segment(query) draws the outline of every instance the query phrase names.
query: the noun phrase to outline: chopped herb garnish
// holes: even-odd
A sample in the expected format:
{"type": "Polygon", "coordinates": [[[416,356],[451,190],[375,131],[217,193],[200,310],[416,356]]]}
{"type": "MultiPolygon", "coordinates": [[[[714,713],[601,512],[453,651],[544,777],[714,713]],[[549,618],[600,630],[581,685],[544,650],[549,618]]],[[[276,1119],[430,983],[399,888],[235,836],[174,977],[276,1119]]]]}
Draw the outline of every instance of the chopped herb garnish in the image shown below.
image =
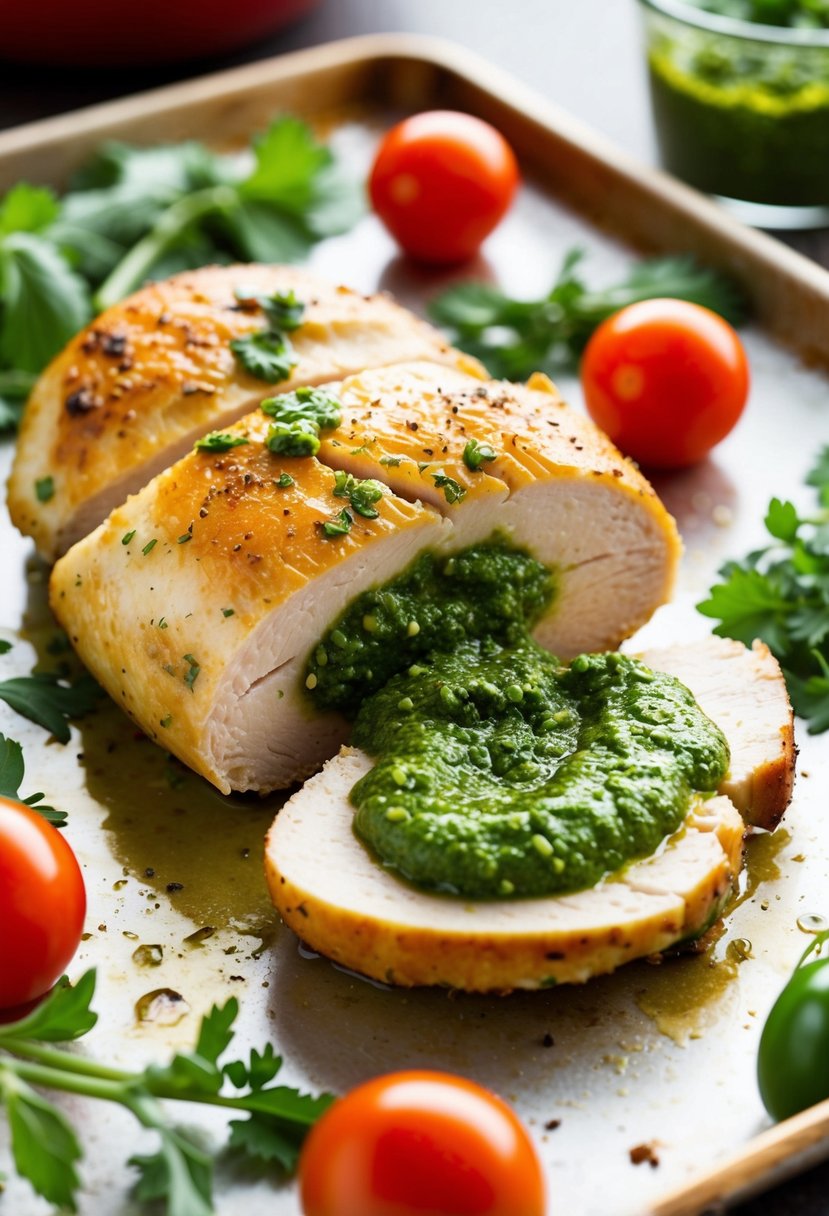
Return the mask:
{"type": "Polygon", "coordinates": [[[43,803],[44,793],[34,793],[23,800],[20,796],[19,790],[24,778],[25,770],[22,748],[20,744],[0,733],[0,796],[17,800],[34,810],[54,826],[63,827],[67,820],[67,814],[43,803]]]}
{"type": "Polygon", "coordinates": [[[142,552],[144,555],[148,555],[157,544],[157,539],[153,538],[143,547],[142,552]]]}
{"type": "Polygon", "coordinates": [[[54,486],[54,480],[52,476],[46,476],[35,481],[35,491],[38,502],[45,503],[51,500],[54,496],[55,491],[54,486]]]}
{"type": "Polygon", "coordinates": [[[227,618],[231,617],[236,614],[234,608],[222,608],[222,613],[223,617],[227,618]]]}
{"type": "Polygon", "coordinates": [[[344,508],[334,520],[325,522],[320,525],[323,535],[328,538],[335,538],[350,533],[353,522],[353,518],[348,511],[344,508]]]}
{"type": "Polygon", "coordinates": [[[83,1054],[56,1046],[82,1037],[95,1027],[97,1016],[90,1008],[95,988],[95,971],[87,971],[73,988],[63,979],[35,1009],[18,1020],[0,1026],[0,1103],[4,1104],[11,1129],[11,1149],[16,1169],[50,1205],[77,1212],[80,1180],[75,1166],[83,1154],[77,1131],[84,1123],[70,1119],[41,1092],[45,1089],[115,1103],[129,1111],[160,1141],[157,1151],[129,1159],[140,1174],[134,1194],[139,1201],[162,1201],[168,1216],[207,1216],[215,1210],[212,1193],[213,1152],[207,1152],[188,1130],[173,1122],[163,1107],[164,1100],[214,1105],[235,1116],[230,1123],[228,1147],[258,1165],[275,1163],[281,1171],[294,1171],[304,1137],[334,1099],[326,1094],[313,1098],[285,1085],[273,1085],[282,1063],[270,1043],[243,1059],[221,1062],[231,1042],[239,1005],[234,997],[202,1017],[193,1050],[176,1052],[168,1062],[132,1072],[110,1067],[83,1054]]]}
{"type": "Polygon", "coordinates": [[[258,297],[258,303],[265,313],[272,327],[277,330],[286,331],[293,331],[301,325],[305,310],[305,304],[296,298],[295,292],[292,290],[287,293],[276,292],[270,295],[258,297]]]}
{"type": "Polygon", "coordinates": [[[245,437],[224,432],[214,431],[196,441],[193,450],[213,452],[224,452],[238,446],[247,445],[250,441],[245,437]]]}
{"type": "Polygon", "coordinates": [[[454,504],[461,501],[466,495],[467,491],[456,481],[444,473],[432,474],[436,487],[443,490],[444,496],[448,504],[454,504]]]}
{"type": "Polygon", "coordinates": [[[5,639],[0,639],[0,655],[8,653],[12,648],[12,643],[5,639]]]}
{"type": "Polygon", "coordinates": [[[171,725],[172,721],[172,714],[168,713],[164,718],[159,721],[159,725],[163,728],[167,728],[171,725]]]}
{"type": "Polygon", "coordinates": [[[264,413],[275,420],[269,430],[264,443],[271,452],[291,456],[313,456],[318,452],[320,445],[319,435],[322,428],[329,429],[339,425],[341,418],[341,404],[337,398],[323,390],[303,386],[295,391],[264,400],[260,405],[264,413]]]}
{"type": "Polygon", "coordinates": [[[165,617],[162,616],[158,622],[158,628],[162,630],[168,628],[168,623],[165,617]]]}
{"type": "Polygon", "coordinates": [[[283,334],[268,330],[261,330],[230,341],[230,347],[237,360],[247,372],[258,379],[271,383],[276,383],[287,378],[298,360],[289,339],[283,334]]]}
{"type": "Polygon", "coordinates": [[[320,429],[331,429],[340,425],[342,406],[338,398],[325,390],[304,386],[293,391],[263,400],[260,407],[266,415],[284,423],[297,421],[312,422],[320,429]]]}
{"type": "Polygon", "coordinates": [[[296,421],[288,423],[275,423],[270,426],[265,441],[265,446],[275,454],[298,457],[306,457],[316,455],[320,446],[318,430],[313,422],[296,421]]]}
{"type": "Polygon", "coordinates": [[[193,687],[200,673],[201,668],[199,664],[192,654],[185,654],[183,657],[188,666],[188,670],[184,676],[184,682],[191,691],[193,691],[193,687]]]}
{"type": "Polygon", "coordinates": [[[287,488],[294,484],[294,478],[289,474],[283,471],[275,483],[280,488],[287,488]]]}
{"type": "Polygon", "coordinates": [[[133,539],[136,533],[137,532],[133,529],[124,534],[121,540],[121,544],[125,546],[129,545],[133,539]]]}
{"type": "Polygon", "coordinates": [[[186,543],[192,540],[192,532],[187,532],[177,537],[177,543],[182,544],[186,543]]]}
{"type": "Polygon", "coordinates": [[[482,463],[495,460],[497,455],[493,447],[487,443],[482,444],[473,438],[468,441],[463,452],[463,461],[471,471],[478,471],[482,463]]]}
{"type": "Polygon", "coordinates": [[[379,463],[384,466],[391,467],[398,467],[401,463],[403,458],[399,456],[384,456],[379,458],[379,463]]]}
{"type": "Polygon", "coordinates": [[[382,484],[372,479],[357,480],[351,474],[341,470],[335,473],[335,486],[333,492],[335,496],[348,498],[354,511],[365,518],[373,519],[378,517],[379,512],[373,504],[377,502],[383,497],[384,489],[382,484]]]}

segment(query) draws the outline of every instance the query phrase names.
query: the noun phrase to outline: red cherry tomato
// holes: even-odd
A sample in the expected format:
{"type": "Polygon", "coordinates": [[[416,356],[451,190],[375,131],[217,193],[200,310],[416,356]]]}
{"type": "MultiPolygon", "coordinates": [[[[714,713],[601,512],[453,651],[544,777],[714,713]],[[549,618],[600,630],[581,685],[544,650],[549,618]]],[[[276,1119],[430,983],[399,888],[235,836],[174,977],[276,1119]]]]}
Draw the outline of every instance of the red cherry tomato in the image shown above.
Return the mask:
{"type": "Polygon", "coordinates": [[[85,887],[78,863],[70,846],[57,830],[36,812],[11,799],[0,798],[0,1009],[18,1006],[44,995],[64,972],[76,951],[81,937],[86,907],[85,887]]]}
{"type": "Polygon", "coordinates": [[[408,118],[389,131],[381,143],[370,175],[369,192],[375,211],[404,250],[418,260],[438,264],[458,263],[471,257],[507,211],[519,180],[517,162],[509,145],[496,129],[472,115],[451,111],[429,111],[408,118]]]}
{"type": "Polygon", "coordinates": [[[584,352],[580,376],[589,415],[625,454],[651,468],[681,468],[698,462],[729,433],[741,415],[748,394],[749,372],[745,351],[734,329],[716,313],[695,304],[673,299],[654,299],[630,305],[602,323],[592,336],[584,352]]]}
{"type": "Polygon", "coordinates": [[[335,1103],[313,1128],[302,1151],[299,1168],[303,1216],[504,1216],[545,1216],[545,1189],[541,1167],[527,1132],[508,1106],[488,1091],[464,1078],[437,1072],[415,1071],[389,1074],[363,1084],[335,1103]]]}

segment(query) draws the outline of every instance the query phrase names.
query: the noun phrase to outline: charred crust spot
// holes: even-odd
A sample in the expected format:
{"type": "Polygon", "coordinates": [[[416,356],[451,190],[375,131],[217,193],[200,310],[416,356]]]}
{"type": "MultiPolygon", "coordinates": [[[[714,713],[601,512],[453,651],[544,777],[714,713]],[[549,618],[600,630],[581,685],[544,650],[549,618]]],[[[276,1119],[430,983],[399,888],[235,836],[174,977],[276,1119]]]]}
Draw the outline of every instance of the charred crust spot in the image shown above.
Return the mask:
{"type": "Polygon", "coordinates": [[[67,413],[73,417],[84,415],[100,407],[102,403],[99,397],[88,388],[84,387],[69,394],[65,400],[65,408],[67,413]]]}

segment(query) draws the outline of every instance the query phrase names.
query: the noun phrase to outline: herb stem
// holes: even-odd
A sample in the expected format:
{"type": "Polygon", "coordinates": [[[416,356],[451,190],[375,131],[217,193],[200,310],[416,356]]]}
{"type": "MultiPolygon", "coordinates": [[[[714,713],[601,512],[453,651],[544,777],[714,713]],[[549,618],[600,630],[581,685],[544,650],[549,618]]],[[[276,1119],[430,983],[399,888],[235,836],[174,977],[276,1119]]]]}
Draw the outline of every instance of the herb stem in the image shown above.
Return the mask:
{"type": "Polygon", "coordinates": [[[32,1040],[11,1038],[0,1041],[0,1050],[7,1052],[15,1057],[35,1062],[51,1069],[56,1069],[75,1074],[122,1084],[129,1083],[135,1079],[134,1074],[120,1070],[106,1067],[82,1056],[55,1048],[46,1047],[32,1040]]]}
{"type": "Polygon", "coordinates": [[[238,202],[237,190],[227,185],[218,185],[199,190],[176,201],[161,214],[151,229],[125,256],[114,268],[98,290],[94,302],[97,310],[102,311],[118,302],[142,284],[157,261],[180,241],[182,235],[188,227],[211,214],[232,209],[238,202]]]}
{"type": "Polygon", "coordinates": [[[46,1088],[119,1103],[123,1104],[127,1093],[123,1082],[91,1076],[84,1076],[68,1071],[63,1063],[58,1068],[4,1055],[0,1057],[0,1070],[5,1069],[27,1082],[46,1088]]]}

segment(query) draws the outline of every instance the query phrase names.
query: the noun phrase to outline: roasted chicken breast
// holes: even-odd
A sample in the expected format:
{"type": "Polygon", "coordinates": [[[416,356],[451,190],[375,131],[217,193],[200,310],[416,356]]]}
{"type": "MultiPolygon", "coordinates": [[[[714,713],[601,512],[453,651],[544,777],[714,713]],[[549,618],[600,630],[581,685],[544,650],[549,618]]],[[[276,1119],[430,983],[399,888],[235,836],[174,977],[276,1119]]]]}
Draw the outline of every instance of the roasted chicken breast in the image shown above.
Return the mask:
{"type": "Polygon", "coordinates": [[[99,524],[110,511],[185,453],[199,436],[234,422],[270,392],[333,380],[363,368],[423,358],[475,367],[474,362],[448,348],[438,332],[382,294],[367,297],[297,268],[260,265],[203,268],[148,286],[102,314],[57,356],[38,380],[24,413],[8,494],[9,509],[15,526],[34,539],[41,554],[51,561],[99,524]],[[289,333],[293,366],[276,388],[246,372],[231,350],[230,342],[264,329],[267,319],[255,299],[275,293],[295,297],[304,307],[300,325],[289,333]]]}
{"type": "Polygon", "coordinates": [[[268,790],[289,785],[318,767],[348,735],[343,718],[316,712],[302,684],[308,657],[347,604],[367,588],[382,585],[405,569],[419,552],[457,550],[498,532],[553,569],[556,596],[535,629],[539,642],[563,655],[614,645],[649,617],[670,591],[679,548],[675,525],[644,479],[587,420],[566,407],[543,377],[534,389],[482,382],[453,368],[418,363],[357,376],[326,388],[341,400],[341,426],[324,433],[318,457],[275,457],[264,444],[270,423],[263,413],[253,414],[230,430],[243,444],[221,454],[195,450],[129,500],[56,564],[51,581],[51,605],[83,660],[112,696],[150,735],[223,790],[268,790]],[[344,504],[335,494],[335,470],[353,470],[386,486],[377,520],[356,516],[348,535],[328,535],[344,504]],[[467,468],[462,452],[477,435],[497,452],[486,470],[467,468]]]}

